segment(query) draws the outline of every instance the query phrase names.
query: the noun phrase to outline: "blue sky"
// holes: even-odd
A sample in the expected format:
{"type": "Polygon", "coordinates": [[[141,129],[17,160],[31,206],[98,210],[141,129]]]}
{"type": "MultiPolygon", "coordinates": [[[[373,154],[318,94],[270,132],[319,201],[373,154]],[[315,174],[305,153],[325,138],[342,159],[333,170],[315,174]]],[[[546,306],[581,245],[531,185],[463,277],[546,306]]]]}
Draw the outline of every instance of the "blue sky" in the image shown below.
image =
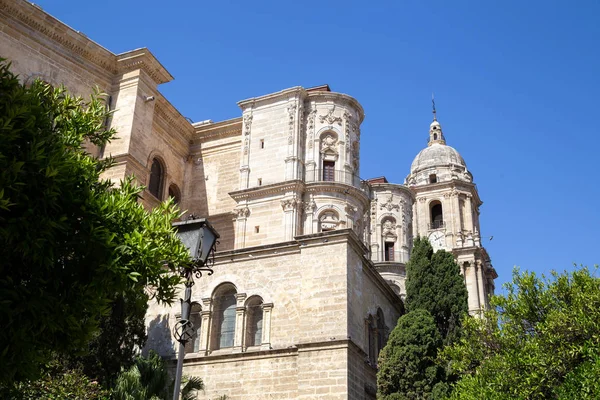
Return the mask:
{"type": "Polygon", "coordinates": [[[296,86],[308,87],[328,83],[334,91],[350,94],[363,105],[366,115],[361,134],[361,177],[367,178],[385,175],[390,182],[403,183],[415,155],[426,145],[431,114],[431,92],[435,92],[438,115],[448,143],[462,154],[474,176],[482,199],[481,216],[482,235],[495,237],[485,244],[499,275],[497,286],[511,279],[512,266],[539,272],[572,268],[573,263],[592,265],[600,262],[600,188],[597,150],[600,134],[597,97],[600,87],[599,25],[600,1],[374,1],[370,2],[326,1],[172,1],[106,0],[99,2],[36,0],[43,9],[115,53],[147,46],[176,79],[159,89],[186,116],[196,121],[210,119],[215,121],[240,116],[236,101],[296,86]]]}

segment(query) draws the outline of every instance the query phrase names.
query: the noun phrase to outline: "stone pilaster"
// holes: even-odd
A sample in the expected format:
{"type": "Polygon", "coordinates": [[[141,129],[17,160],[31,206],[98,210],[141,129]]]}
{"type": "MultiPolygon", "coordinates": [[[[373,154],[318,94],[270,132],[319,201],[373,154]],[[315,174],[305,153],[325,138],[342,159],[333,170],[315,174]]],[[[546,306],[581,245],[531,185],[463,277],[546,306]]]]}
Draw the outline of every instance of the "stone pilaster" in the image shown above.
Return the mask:
{"type": "Polygon", "coordinates": [[[242,352],[244,335],[244,331],[246,310],[244,303],[247,296],[244,292],[235,294],[236,302],[236,315],[235,326],[234,339],[233,352],[236,353],[242,352]]]}
{"type": "Polygon", "coordinates": [[[271,349],[270,333],[271,329],[271,316],[273,307],[273,303],[265,303],[261,305],[263,313],[263,325],[261,343],[261,350],[266,350],[271,349]]]}
{"type": "Polygon", "coordinates": [[[235,241],[235,249],[241,249],[245,247],[246,228],[246,224],[250,211],[248,207],[243,206],[234,210],[236,230],[235,241]]]}
{"type": "Polygon", "coordinates": [[[210,345],[209,341],[210,337],[210,330],[212,311],[212,298],[203,298],[202,301],[201,322],[201,326],[199,348],[198,353],[202,355],[206,355],[209,353],[210,345]]]}

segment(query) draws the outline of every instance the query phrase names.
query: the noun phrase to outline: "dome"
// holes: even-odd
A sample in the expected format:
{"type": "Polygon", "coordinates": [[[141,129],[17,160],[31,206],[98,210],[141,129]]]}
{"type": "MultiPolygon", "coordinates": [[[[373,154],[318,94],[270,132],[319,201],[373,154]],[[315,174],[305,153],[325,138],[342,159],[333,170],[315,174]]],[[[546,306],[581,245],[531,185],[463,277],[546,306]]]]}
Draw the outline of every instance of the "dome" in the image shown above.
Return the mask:
{"type": "Polygon", "coordinates": [[[420,151],[412,163],[411,168],[411,174],[414,174],[425,169],[438,166],[448,166],[453,165],[462,167],[466,170],[466,163],[460,154],[453,147],[443,144],[435,143],[420,151]]]}

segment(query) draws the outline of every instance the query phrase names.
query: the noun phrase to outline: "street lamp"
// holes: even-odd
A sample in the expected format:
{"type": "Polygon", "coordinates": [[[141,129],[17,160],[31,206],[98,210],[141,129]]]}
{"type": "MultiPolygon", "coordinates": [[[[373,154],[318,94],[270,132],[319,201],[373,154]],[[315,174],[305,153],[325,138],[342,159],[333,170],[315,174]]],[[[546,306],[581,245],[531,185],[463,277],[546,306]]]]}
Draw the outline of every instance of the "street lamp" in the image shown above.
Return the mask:
{"type": "Polygon", "coordinates": [[[190,320],[191,304],[191,290],[194,283],[193,277],[201,278],[203,272],[207,272],[208,275],[212,275],[213,271],[211,267],[215,260],[208,261],[209,256],[214,253],[219,235],[206,219],[201,219],[194,219],[173,223],[177,231],[177,236],[190,251],[190,255],[193,260],[191,265],[181,269],[180,273],[185,279],[185,290],[184,299],[181,300],[181,318],[176,324],[173,331],[174,337],[179,343],[179,349],[173,399],[179,400],[179,395],[181,383],[183,362],[185,351],[185,345],[194,336],[194,326],[190,320]]]}

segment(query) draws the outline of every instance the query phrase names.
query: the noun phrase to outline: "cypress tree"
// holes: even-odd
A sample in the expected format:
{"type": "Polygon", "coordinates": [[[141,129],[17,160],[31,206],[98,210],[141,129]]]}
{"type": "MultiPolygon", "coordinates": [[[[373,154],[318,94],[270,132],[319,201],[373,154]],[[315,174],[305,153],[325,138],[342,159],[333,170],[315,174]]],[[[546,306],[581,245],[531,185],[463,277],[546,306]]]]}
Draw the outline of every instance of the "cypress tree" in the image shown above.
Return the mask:
{"type": "Polygon", "coordinates": [[[412,254],[407,266],[406,292],[407,290],[406,306],[408,311],[419,309],[427,310],[433,316],[444,343],[451,343],[458,334],[461,317],[468,312],[467,293],[463,278],[460,274],[460,269],[451,253],[441,250],[434,252],[427,238],[416,238],[412,254]]]}

